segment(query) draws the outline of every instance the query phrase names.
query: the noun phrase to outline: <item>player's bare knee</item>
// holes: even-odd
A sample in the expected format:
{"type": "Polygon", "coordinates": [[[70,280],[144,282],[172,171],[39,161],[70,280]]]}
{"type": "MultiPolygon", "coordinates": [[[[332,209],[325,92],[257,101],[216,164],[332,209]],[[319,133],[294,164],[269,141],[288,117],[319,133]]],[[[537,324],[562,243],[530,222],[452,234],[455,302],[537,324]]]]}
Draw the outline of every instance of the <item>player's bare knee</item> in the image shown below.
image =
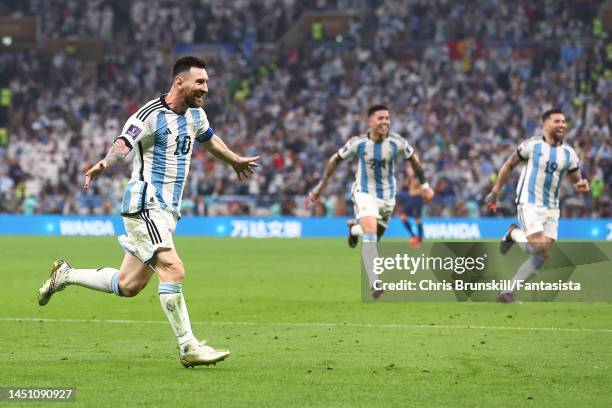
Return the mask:
{"type": "Polygon", "coordinates": [[[180,282],[184,279],[185,273],[182,261],[177,258],[172,259],[166,259],[163,261],[157,263],[157,267],[156,269],[162,281],[167,282],[180,282]]]}
{"type": "Polygon", "coordinates": [[[545,260],[549,258],[550,247],[549,243],[545,242],[539,242],[534,245],[532,243],[532,246],[536,255],[543,260],[545,260]]]}
{"type": "Polygon", "coordinates": [[[362,224],[362,229],[365,235],[366,234],[376,234],[378,229],[378,227],[376,223],[368,223],[366,224],[362,224]]]}
{"type": "Polygon", "coordinates": [[[153,266],[159,277],[161,282],[174,282],[179,283],[184,279],[185,271],[181,260],[173,249],[161,249],[156,255],[153,266]]]}
{"type": "Polygon", "coordinates": [[[180,282],[184,281],[185,273],[182,262],[178,262],[180,263],[173,265],[173,267],[170,271],[171,279],[174,282],[180,282]]]}

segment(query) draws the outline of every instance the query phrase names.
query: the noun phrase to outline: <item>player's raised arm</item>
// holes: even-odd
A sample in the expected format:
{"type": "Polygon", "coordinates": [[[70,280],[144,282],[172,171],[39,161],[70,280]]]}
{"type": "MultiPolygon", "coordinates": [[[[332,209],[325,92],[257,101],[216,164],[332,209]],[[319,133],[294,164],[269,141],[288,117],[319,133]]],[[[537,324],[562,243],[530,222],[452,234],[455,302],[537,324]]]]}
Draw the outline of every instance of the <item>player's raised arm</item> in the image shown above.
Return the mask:
{"type": "Polygon", "coordinates": [[[342,159],[338,153],[334,153],[328,161],[325,167],[323,176],[319,183],[313,188],[309,195],[310,200],[313,202],[317,201],[320,197],[321,193],[326,186],[329,180],[335,171],[339,163],[342,159]]]}
{"type": "Polygon", "coordinates": [[[494,185],[491,191],[485,198],[485,203],[490,212],[495,212],[498,199],[501,192],[501,189],[507,181],[513,170],[523,159],[519,155],[518,151],[515,151],[506,161],[501,168],[497,177],[494,185]]]}
{"type": "Polygon", "coordinates": [[[214,156],[219,159],[231,165],[236,173],[239,180],[248,178],[253,173],[255,168],[258,167],[257,160],[259,160],[260,156],[246,157],[242,157],[230,150],[220,138],[213,134],[210,138],[203,142],[202,146],[214,156]]]}
{"type": "Polygon", "coordinates": [[[410,164],[415,175],[421,184],[421,192],[423,199],[426,203],[430,203],[433,199],[434,193],[433,189],[430,187],[425,178],[425,174],[420,161],[417,155],[413,153],[409,159],[410,164]]]}
{"type": "Polygon", "coordinates": [[[131,149],[130,147],[123,138],[118,138],[110,149],[105,158],[101,160],[88,170],[85,175],[85,181],[83,187],[84,189],[88,189],[91,185],[92,181],[100,175],[106,168],[111,166],[128,155],[131,149]]]}

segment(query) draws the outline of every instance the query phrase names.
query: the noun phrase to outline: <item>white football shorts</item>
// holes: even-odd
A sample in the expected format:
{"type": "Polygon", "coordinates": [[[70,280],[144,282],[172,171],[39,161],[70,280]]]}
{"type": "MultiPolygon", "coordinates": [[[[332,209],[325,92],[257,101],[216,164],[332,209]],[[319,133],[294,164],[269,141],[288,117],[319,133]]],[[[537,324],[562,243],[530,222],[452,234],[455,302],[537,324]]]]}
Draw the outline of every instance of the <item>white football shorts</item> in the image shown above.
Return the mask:
{"type": "Polygon", "coordinates": [[[374,217],[378,219],[378,224],[386,228],[388,225],[395,207],[395,199],[380,199],[367,193],[355,192],[353,194],[354,212],[357,219],[366,216],[374,217]]]}
{"type": "Polygon", "coordinates": [[[174,248],[172,236],[176,227],[177,218],[175,214],[168,210],[159,208],[160,207],[146,210],[136,215],[123,217],[124,224],[127,235],[127,239],[123,236],[119,237],[120,245],[127,251],[133,254],[141,260],[146,263],[150,261],[158,248],[174,248]]]}
{"type": "Polygon", "coordinates": [[[552,209],[532,204],[519,204],[517,207],[517,215],[522,229],[527,236],[540,232],[544,232],[544,235],[554,240],[557,240],[558,234],[558,225],[560,213],[559,209],[552,209]]]}

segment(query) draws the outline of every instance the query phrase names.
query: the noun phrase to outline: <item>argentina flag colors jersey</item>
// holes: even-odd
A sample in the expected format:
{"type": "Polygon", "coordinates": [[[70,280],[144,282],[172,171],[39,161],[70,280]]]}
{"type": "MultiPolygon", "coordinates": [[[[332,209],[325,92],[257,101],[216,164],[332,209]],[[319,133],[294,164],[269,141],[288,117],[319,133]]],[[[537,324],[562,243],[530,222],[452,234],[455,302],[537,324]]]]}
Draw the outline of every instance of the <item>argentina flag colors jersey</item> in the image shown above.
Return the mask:
{"type": "Polygon", "coordinates": [[[543,137],[535,137],[522,142],[519,146],[517,152],[521,160],[525,160],[527,164],[523,167],[517,188],[516,199],[516,204],[530,204],[550,209],[557,209],[559,205],[558,195],[562,178],[567,172],[579,171],[579,159],[573,148],[563,143],[557,146],[551,145],[545,141],[543,137]]]}
{"type": "Polygon", "coordinates": [[[368,134],[353,137],[337,152],[341,159],[352,157],[358,157],[358,168],[353,186],[353,192],[366,193],[380,199],[395,199],[396,191],[395,166],[398,156],[408,159],[414,154],[414,150],[405,139],[395,132],[389,132],[389,136],[379,142],[375,142],[368,138],[368,134]]]}
{"type": "Polygon", "coordinates": [[[214,133],[202,108],[188,108],[184,114],[178,114],[172,111],[162,96],[147,103],[127,121],[120,136],[135,152],[131,178],[125,190],[122,203],[122,215],[134,215],[154,206],[158,206],[170,210],[180,217],[180,211],[184,186],[189,170],[190,161],[195,141],[204,142],[210,139],[214,133]]]}

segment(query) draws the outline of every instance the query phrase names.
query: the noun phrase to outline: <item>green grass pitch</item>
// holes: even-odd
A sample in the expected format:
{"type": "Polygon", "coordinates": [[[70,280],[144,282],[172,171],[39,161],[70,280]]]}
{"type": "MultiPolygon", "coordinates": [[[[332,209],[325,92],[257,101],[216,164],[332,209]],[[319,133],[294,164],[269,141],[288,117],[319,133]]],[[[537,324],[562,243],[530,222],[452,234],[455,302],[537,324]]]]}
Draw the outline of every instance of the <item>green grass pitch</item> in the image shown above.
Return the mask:
{"type": "Polygon", "coordinates": [[[2,282],[0,318],[0,386],[29,387],[77,387],[77,401],[69,406],[105,407],[236,406],[287,406],[542,407],[612,407],[612,303],[533,303],[514,305],[487,303],[377,303],[360,301],[359,250],[350,250],[342,239],[262,240],[248,239],[176,238],[176,245],[188,272],[183,288],[196,336],[207,339],[212,346],[231,348],[232,356],[219,365],[186,370],[179,364],[175,339],[158,302],[156,279],[137,298],[122,298],[73,286],[56,295],[45,308],[37,306],[35,291],[46,277],[53,260],[63,257],[77,267],[119,266],[122,254],[114,238],[1,237],[0,241],[2,282]]]}

